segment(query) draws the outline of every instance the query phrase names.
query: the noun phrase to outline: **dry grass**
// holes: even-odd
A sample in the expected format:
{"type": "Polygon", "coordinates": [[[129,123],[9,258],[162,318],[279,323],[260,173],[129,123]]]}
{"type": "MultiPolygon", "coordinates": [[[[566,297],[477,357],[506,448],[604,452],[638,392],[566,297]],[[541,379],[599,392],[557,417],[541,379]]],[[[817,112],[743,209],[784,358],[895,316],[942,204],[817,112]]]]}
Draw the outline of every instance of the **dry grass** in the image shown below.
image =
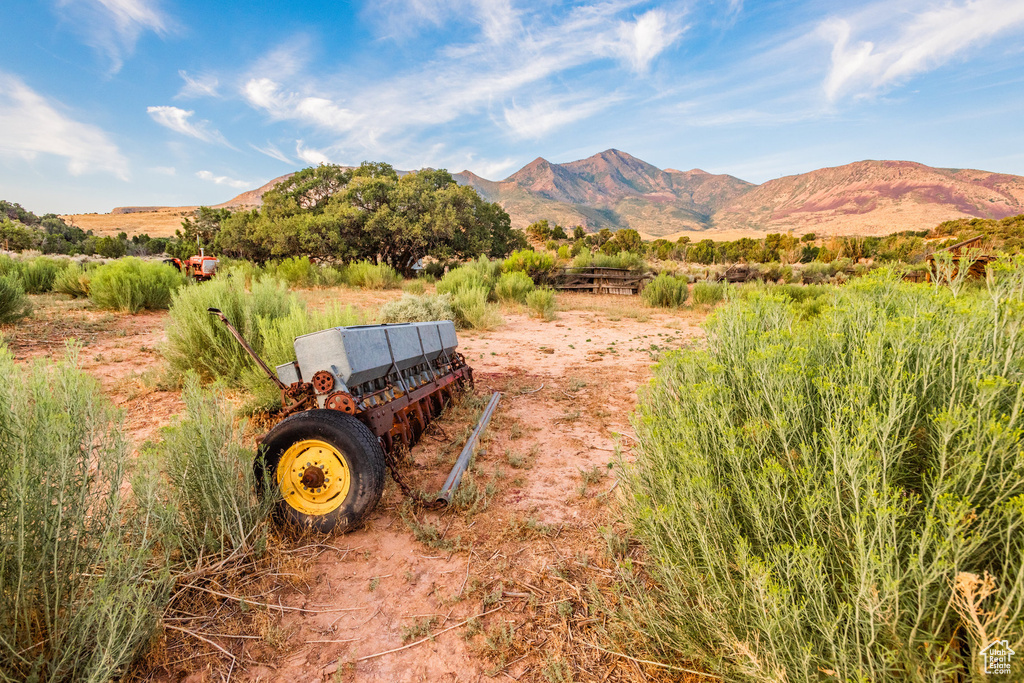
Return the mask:
{"type": "Polygon", "coordinates": [[[151,237],[172,237],[180,227],[184,218],[191,217],[196,207],[166,207],[153,212],[142,212],[126,214],[77,214],[61,216],[66,222],[87,231],[92,229],[97,236],[114,236],[121,232],[126,232],[129,237],[140,234],[147,234],[151,237]]]}

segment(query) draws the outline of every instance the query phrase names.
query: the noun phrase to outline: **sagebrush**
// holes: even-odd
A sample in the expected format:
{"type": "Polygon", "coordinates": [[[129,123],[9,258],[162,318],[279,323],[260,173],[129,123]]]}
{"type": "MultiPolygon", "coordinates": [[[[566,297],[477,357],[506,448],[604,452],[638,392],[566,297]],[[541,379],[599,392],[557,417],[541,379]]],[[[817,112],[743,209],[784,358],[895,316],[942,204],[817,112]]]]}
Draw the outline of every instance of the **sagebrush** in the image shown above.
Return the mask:
{"type": "MultiPolygon", "coordinates": [[[[731,301],[710,319],[705,349],[666,354],[634,417],[640,452],[626,482],[634,532],[648,549],[656,593],[638,592],[634,624],[651,635],[655,652],[672,661],[693,660],[730,680],[950,681],[981,678],[979,653],[994,639],[1005,639],[1018,653],[1024,645],[1024,544],[1017,530],[1024,527],[1024,260],[998,264],[986,292],[907,284],[889,271],[824,293],[829,304],[807,321],[790,297],[766,292],[731,301]]],[[[1024,663],[1017,659],[1011,679],[1024,677],[1024,663]]]]}
{"type": "Polygon", "coordinates": [[[99,307],[123,312],[136,313],[143,309],[164,309],[169,307],[173,293],[185,284],[186,278],[177,269],[164,263],[143,261],[133,256],[109,262],[91,271],[88,282],[89,298],[99,307]]]}

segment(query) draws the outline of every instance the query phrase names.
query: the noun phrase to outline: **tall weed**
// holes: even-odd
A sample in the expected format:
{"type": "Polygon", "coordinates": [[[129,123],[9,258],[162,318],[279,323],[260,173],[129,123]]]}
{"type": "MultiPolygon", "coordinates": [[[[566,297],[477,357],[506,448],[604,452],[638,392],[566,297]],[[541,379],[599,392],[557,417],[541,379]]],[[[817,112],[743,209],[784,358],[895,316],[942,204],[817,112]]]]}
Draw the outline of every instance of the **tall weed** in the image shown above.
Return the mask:
{"type": "Polygon", "coordinates": [[[30,302],[26,296],[19,277],[15,274],[9,275],[0,275],[0,324],[7,324],[18,321],[30,314],[32,309],[30,302]]]}
{"type": "Polygon", "coordinates": [[[186,283],[186,278],[174,268],[166,264],[154,262],[146,262],[134,257],[128,257],[115,260],[100,266],[90,273],[89,284],[89,297],[98,307],[136,314],[140,309],[167,309],[171,302],[172,294],[186,283]]]}
{"type": "Polygon", "coordinates": [[[396,270],[387,264],[374,264],[368,261],[359,261],[349,265],[346,270],[346,276],[351,286],[367,289],[392,289],[399,288],[402,283],[402,278],[396,270]]]}
{"type": "Polygon", "coordinates": [[[5,680],[69,681],[106,681],[120,674],[148,643],[170,585],[167,573],[152,570],[156,536],[148,534],[148,511],[132,509],[125,496],[129,447],[120,428],[116,411],[103,396],[96,380],[77,368],[73,348],[65,360],[40,362],[29,366],[15,364],[6,349],[0,346],[0,432],[0,571],[0,676],[5,680]]]}
{"type": "Polygon", "coordinates": [[[251,282],[251,287],[247,289],[244,277],[218,277],[204,283],[180,289],[174,294],[170,309],[165,356],[172,371],[182,377],[189,371],[195,371],[203,380],[222,379],[237,383],[245,370],[255,368],[254,363],[221,322],[209,314],[207,308],[219,308],[259,355],[263,352],[264,340],[260,321],[285,317],[299,304],[294,295],[289,294],[285,282],[272,277],[264,276],[251,282]]]}
{"type": "Polygon", "coordinates": [[[555,311],[555,295],[553,290],[545,287],[532,290],[526,296],[526,302],[532,316],[548,321],[554,320],[556,316],[555,311]]]}
{"type": "Polygon", "coordinates": [[[650,306],[670,308],[678,308],[684,304],[689,294],[687,277],[679,278],[662,273],[644,287],[642,294],[644,301],[650,306]]]}
{"type": "MultiPolygon", "coordinates": [[[[635,624],[651,635],[655,649],[671,661],[692,659],[728,679],[744,681],[817,680],[820,671],[831,680],[926,681],[981,680],[981,650],[998,638],[1018,652],[1024,643],[1024,546],[1016,530],[1024,528],[1024,259],[996,264],[987,291],[942,289],[904,283],[892,272],[876,273],[830,292],[833,303],[812,320],[803,320],[795,302],[770,290],[728,302],[709,322],[705,349],[666,354],[634,417],[640,452],[624,483],[631,497],[627,508],[635,533],[648,550],[657,593],[636,592],[635,624]]],[[[1024,661],[1012,661],[1011,679],[1024,678],[1024,661]]]]}
{"type": "Polygon", "coordinates": [[[532,279],[522,271],[513,271],[502,274],[498,279],[495,286],[495,295],[498,300],[503,303],[525,303],[528,294],[534,290],[534,283],[532,279]]]}
{"type": "Polygon", "coordinates": [[[456,320],[456,315],[452,306],[452,296],[447,294],[423,295],[404,294],[401,299],[388,302],[380,308],[380,319],[382,323],[422,322],[440,320],[456,320]]]}
{"type": "Polygon", "coordinates": [[[62,270],[55,278],[52,289],[56,292],[66,294],[74,298],[87,298],[89,295],[89,286],[90,276],[85,267],[75,263],[71,263],[68,267],[62,270]]]}
{"type": "Polygon", "coordinates": [[[726,288],[726,283],[714,283],[702,281],[694,284],[692,295],[693,303],[697,305],[710,305],[720,302],[725,298],[726,288]]]}

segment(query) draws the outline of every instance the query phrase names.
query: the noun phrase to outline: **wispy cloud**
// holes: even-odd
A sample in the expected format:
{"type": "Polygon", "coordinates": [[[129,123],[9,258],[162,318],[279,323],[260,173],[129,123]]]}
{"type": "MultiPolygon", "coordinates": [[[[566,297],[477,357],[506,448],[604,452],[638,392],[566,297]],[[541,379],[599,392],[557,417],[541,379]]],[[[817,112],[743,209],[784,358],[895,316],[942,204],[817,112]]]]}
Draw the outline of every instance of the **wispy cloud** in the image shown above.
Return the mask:
{"type": "Polygon", "coordinates": [[[268,142],[265,147],[258,146],[254,144],[250,143],[250,147],[267,156],[274,159],[290,165],[295,165],[294,161],[282,152],[273,144],[268,142]]]}
{"type": "Polygon", "coordinates": [[[296,142],[296,156],[302,161],[308,164],[313,165],[327,164],[332,163],[330,158],[326,152],[305,146],[301,139],[296,142]]]}
{"type": "Polygon", "coordinates": [[[60,111],[57,105],[38,94],[15,76],[0,71],[0,90],[4,95],[0,100],[0,154],[18,157],[31,161],[41,154],[54,155],[66,158],[69,172],[75,175],[98,171],[111,173],[124,180],[128,179],[128,161],[103,130],[93,125],[76,121],[60,111]]]}
{"type": "Polygon", "coordinates": [[[218,176],[207,170],[201,170],[196,173],[196,176],[201,179],[218,185],[222,185],[238,189],[243,189],[255,187],[254,183],[248,181],[231,178],[227,176],[218,176]]]}
{"type": "Polygon", "coordinates": [[[419,139],[461,121],[490,120],[515,138],[544,136],[602,110],[608,98],[606,90],[577,95],[554,112],[544,112],[539,105],[517,106],[517,97],[539,102],[564,98],[563,74],[584,66],[604,76],[604,82],[636,87],[635,74],[647,71],[657,57],[678,41],[683,32],[679,16],[659,9],[633,14],[639,0],[620,0],[589,6],[577,6],[553,16],[546,8],[517,9],[509,0],[472,0],[451,4],[419,0],[405,3],[384,3],[378,12],[397,15],[399,6],[420,23],[467,22],[473,27],[462,42],[442,46],[417,68],[379,79],[356,80],[353,75],[313,74],[305,66],[299,45],[306,41],[303,36],[274,50],[252,68],[239,89],[245,101],[274,120],[299,122],[330,142],[327,149],[376,156],[411,137],[419,139]]]}
{"type": "Polygon", "coordinates": [[[504,108],[504,120],[514,135],[523,138],[540,138],[552,131],[574,122],[588,118],[597,112],[611,105],[618,99],[613,95],[603,95],[593,94],[589,97],[575,99],[566,97],[558,97],[538,99],[527,106],[519,106],[515,102],[504,108]]]}
{"type": "Polygon", "coordinates": [[[159,35],[166,35],[174,28],[173,21],[160,9],[156,0],[58,0],[57,7],[74,31],[78,32],[84,42],[104,54],[110,60],[110,73],[116,73],[121,69],[125,57],[133,52],[136,43],[143,31],[151,31],[159,35]]]}
{"type": "Polygon", "coordinates": [[[824,82],[825,94],[831,102],[848,95],[872,95],[904,83],[912,77],[944,65],[958,55],[988,42],[996,36],[1024,26],[1024,4],[1017,0],[966,0],[962,2],[935,3],[898,12],[887,2],[851,18],[833,18],[822,23],[818,30],[820,35],[832,43],[831,68],[824,82]]]}
{"type": "Polygon", "coordinates": [[[210,75],[206,75],[190,76],[185,70],[179,70],[179,76],[183,79],[185,83],[175,97],[175,99],[186,99],[204,97],[219,97],[218,89],[219,81],[217,77],[210,75]]]}
{"type": "Polygon", "coordinates": [[[223,144],[229,146],[222,134],[215,129],[211,129],[208,121],[191,121],[194,111],[171,106],[149,106],[146,111],[155,122],[175,132],[207,142],[223,144]]]}

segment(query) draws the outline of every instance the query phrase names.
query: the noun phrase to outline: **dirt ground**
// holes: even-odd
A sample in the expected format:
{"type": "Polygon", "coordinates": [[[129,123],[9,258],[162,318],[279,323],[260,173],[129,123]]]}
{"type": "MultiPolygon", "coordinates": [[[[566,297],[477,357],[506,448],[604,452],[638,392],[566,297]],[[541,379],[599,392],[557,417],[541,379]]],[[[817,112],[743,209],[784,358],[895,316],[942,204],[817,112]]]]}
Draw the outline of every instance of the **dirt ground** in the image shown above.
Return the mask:
{"type": "MultiPolygon", "coordinates": [[[[276,551],[286,558],[272,580],[261,583],[263,609],[249,606],[244,619],[211,621],[192,639],[176,631],[156,646],[144,678],[165,681],[480,681],[494,678],[531,681],[698,680],[700,676],[656,666],[610,642],[605,608],[619,582],[619,561],[631,554],[618,522],[619,469],[633,457],[629,416],[659,354],[699,338],[705,312],[649,310],[636,298],[561,295],[557,320],[545,322],[506,308],[504,325],[490,332],[459,331],[459,348],[475,371],[476,392],[436,423],[406,458],[402,471],[415,488],[438,491],[491,392],[502,391],[502,399],[452,507],[438,512],[416,510],[389,479],[383,500],[363,528],[343,536],[276,539],[276,551]],[[248,624],[235,632],[222,631],[235,622],[248,624]]],[[[31,320],[1,330],[15,356],[26,362],[64,352],[65,338],[76,337],[80,364],[98,378],[104,391],[126,412],[128,434],[137,445],[152,438],[183,408],[179,392],[159,389],[166,313],[123,315],[101,312],[57,294],[33,297],[37,312],[31,320]]],[[[398,294],[341,289],[302,294],[313,307],[333,300],[350,301],[372,317],[377,306],[398,294]]],[[[215,612],[246,610],[237,600],[225,599],[215,605],[215,612]]]]}

